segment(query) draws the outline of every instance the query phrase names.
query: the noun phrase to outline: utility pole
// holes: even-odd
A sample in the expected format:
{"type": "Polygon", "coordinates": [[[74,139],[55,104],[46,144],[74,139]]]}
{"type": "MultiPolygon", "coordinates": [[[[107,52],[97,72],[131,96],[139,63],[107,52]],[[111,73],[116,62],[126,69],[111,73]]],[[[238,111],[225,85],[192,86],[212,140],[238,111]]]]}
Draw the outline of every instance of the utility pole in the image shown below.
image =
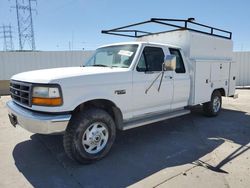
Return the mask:
{"type": "Polygon", "coordinates": [[[37,2],[36,0],[15,0],[16,5],[13,7],[11,7],[16,9],[17,21],[18,28],[19,44],[19,49],[22,50],[30,50],[34,51],[36,49],[35,44],[35,38],[33,22],[33,14],[32,16],[33,11],[36,11],[36,9],[33,9],[32,6],[32,2],[38,3],[37,2]]]}
{"type": "Polygon", "coordinates": [[[12,35],[12,29],[11,25],[2,25],[1,27],[0,25],[1,32],[0,30],[1,35],[0,38],[3,38],[4,43],[3,44],[3,51],[13,51],[14,49],[13,41],[12,38],[13,38],[12,35]]]}

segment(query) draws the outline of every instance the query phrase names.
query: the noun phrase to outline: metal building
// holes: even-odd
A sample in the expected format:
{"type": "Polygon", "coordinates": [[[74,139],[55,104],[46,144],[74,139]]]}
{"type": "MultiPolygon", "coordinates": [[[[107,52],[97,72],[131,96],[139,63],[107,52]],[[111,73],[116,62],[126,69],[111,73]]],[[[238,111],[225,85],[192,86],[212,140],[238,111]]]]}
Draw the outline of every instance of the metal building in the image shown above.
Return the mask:
{"type": "Polygon", "coordinates": [[[245,87],[246,86],[250,86],[250,52],[234,52],[233,55],[233,60],[236,61],[238,66],[237,71],[237,86],[245,87]]]}

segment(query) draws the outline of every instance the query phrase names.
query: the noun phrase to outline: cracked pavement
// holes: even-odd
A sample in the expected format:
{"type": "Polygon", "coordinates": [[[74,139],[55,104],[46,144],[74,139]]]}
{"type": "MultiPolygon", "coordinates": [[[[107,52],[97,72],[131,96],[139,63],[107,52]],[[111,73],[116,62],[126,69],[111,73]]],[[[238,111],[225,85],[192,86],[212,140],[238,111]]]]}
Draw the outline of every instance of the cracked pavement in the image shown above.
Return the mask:
{"type": "Polygon", "coordinates": [[[50,136],[34,134],[28,132],[19,127],[13,128],[9,122],[5,102],[10,99],[8,95],[0,98],[0,174],[0,187],[104,187],[200,187],[250,187],[250,94],[250,90],[245,89],[237,90],[239,94],[239,99],[223,98],[223,109],[220,115],[214,118],[208,118],[203,115],[200,107],[193,108],[191,114],[138,128],[122,132],[118,132],[116,141],[108,156],[102,160],[90,165],[80,165],[68,159],[64,152],[62,142],[62,136],[50,136]]]}

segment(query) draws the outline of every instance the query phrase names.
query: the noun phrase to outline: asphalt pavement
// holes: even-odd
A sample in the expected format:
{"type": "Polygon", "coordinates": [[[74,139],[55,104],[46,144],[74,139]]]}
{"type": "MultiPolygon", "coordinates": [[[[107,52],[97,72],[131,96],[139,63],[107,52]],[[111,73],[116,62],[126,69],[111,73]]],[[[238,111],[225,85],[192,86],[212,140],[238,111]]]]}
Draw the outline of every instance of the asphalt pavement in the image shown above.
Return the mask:
{"type": "Polygon", "coordinates": [[[250,186],[250,90],[245,89],[236,90],[239,95],[239,99],[223,98],[223,108],[220,115],[214,118],[209,118],[204,116],[200,107],[194,107],[191,114],[176,118],[152,124],[126,131],[118,132],[116,141],[107,157],[100,161],[89,165],[81,165],[68,159],[64,151],[62,143],[62,136],[49,136],[30,133],[20,127],[14,128],[9,122],[5,105],[6,101],[10,100],[9,96],[0,97],[0,188],[23,187],[56,187],[60,188],[67,187],[135,187],[193,187],[200,187],[204,188],[219,187],[238,187],[246,188],[250,186]]]}

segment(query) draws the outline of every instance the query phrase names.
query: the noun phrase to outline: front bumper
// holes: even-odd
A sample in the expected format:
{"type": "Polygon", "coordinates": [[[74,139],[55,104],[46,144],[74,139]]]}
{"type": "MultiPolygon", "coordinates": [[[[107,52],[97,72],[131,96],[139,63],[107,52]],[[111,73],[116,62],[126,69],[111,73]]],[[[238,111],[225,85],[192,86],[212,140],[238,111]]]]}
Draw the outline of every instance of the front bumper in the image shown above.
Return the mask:
{"type": "MultiPolygon", "coordinates": [[[[52,114],[46,114],[32,111],[22,107],[18,105],[12,101],[8,101],[7,104],[9,116],[14,117],[15,117],[16,124],[19,125],[30,132],[34,133],[47,134],[52,134],[61,133],[65,131],[69,121],[71,117],[71,114],[56,115],[52,114]]],[[[13,120],[12,123],[13,125],[13,120]]]]}

